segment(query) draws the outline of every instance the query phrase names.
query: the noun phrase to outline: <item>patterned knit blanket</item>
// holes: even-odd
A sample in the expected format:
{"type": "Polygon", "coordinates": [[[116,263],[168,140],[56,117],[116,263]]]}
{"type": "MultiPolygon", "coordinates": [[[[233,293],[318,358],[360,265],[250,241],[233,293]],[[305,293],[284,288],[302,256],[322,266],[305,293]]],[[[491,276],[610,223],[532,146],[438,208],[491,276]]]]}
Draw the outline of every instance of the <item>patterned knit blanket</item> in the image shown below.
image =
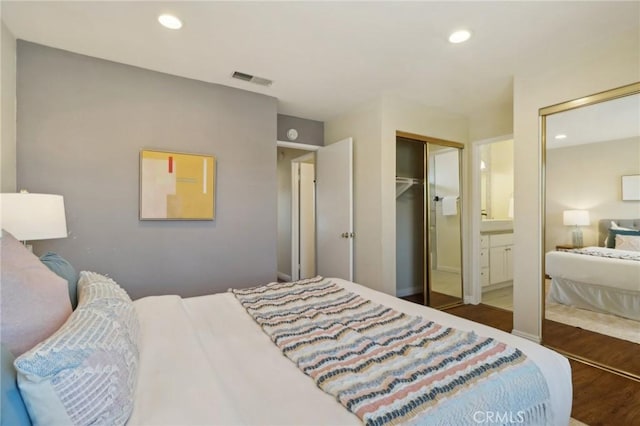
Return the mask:
{"type": "Polygon", "coordinates": [[[367,425],[425,424],[434,425],[472,424],[498,418],[501,424],[547,424],[550,420],[549,392],[545,381],[537,366],[519,350],[489,338],[443,326],[422,317],[411,316],[365,299],[322,277],[290,283],[274,283],[247,289],[231,290],[242,305],[283,353],[291,360],[323,390],[333,396],[367,425]]]}

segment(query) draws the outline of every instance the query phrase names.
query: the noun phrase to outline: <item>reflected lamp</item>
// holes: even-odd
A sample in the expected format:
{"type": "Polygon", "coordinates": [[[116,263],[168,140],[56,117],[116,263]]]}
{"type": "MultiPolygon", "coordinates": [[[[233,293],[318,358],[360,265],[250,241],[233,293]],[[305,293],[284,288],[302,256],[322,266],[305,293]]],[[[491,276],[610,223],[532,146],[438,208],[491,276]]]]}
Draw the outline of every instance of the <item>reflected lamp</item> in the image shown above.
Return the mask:
{"type": "Polygon", "coordinates": [[[563,224],[566,226],[574,226],[572,234],[572,243],[574,247],[583,247],[583,235],[580,226],[588,226],[590,223],[589,212],[585,210],[565,210],[563,213],[563,224]]]}

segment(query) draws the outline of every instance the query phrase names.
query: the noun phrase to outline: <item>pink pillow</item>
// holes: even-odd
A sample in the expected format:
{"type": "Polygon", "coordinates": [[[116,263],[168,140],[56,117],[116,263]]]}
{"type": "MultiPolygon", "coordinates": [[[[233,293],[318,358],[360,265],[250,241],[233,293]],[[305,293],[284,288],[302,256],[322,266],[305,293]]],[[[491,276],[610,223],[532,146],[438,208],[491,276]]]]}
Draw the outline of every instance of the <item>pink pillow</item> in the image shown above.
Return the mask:
{"type": "Polygon", "coordinates": [[[39,259],[9,233],[3,230],[1,241],[1,258],[0,281],[1,285],[0,310],[1,327],[0,341],[17,357],[54,333],[67,319],[71,313],[71,306],[68,291],[68,283],[46,267],[39,259]]]}

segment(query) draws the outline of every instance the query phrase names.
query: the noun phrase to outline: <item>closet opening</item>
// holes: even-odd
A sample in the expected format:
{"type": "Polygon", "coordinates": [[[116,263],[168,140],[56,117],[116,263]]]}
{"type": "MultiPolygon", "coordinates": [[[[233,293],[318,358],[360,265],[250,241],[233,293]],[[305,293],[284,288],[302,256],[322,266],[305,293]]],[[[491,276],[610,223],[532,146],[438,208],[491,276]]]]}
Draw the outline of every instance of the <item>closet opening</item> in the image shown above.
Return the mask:
{"type": "Polygon", "coordinates": [[[462,304],[463,289],[461,232],[462,228],[462,187],[461,168],[463,144],[402,132],[396,132],[396,295],[410,301],[442,309],[462,304]]]}

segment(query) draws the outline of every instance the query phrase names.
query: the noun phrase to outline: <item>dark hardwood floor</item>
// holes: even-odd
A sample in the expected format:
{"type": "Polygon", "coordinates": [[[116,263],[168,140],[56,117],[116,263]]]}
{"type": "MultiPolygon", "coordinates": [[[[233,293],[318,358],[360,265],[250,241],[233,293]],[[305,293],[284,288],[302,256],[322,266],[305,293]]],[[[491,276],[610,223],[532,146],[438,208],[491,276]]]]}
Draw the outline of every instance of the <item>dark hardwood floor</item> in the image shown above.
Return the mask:
{"type": "Polygon", "coordinates": [[[560,323],[544,319],[543,326],[543,333],[545,345],[563,350],[578,356],[589,359],[601,364],[615,366],[620,369],[640,376],[640,352],[639,345],[635,343],[560,323]]]}
{"type": "MultiPolygon", "coordinates": [[[[569,359],[572,370],[573,396],[572,417],[591,426],[615,426],[640,425],[640,382],[569,359]]],[[[562,339],[565,344],[569,340],[576,339],[574,348],[583,353],[602,353],[602,356],[615,357],[619,356],[623,363],[628,361],[630,366],[637,365],[640,354],[637,349],[637,345],[627,346],[621,340],[598,335],[609,339],[597,337],[590,340],[583,330],[575,335],[562,336],[564,325],[545,320],[544,331],[553,335],[545,338],[562,339]]],[[[513,325],[512,312],[481,304],[458,306],[445,310],[449,313],[497,328],[508,332],[512,331],[513,325]]]]}

